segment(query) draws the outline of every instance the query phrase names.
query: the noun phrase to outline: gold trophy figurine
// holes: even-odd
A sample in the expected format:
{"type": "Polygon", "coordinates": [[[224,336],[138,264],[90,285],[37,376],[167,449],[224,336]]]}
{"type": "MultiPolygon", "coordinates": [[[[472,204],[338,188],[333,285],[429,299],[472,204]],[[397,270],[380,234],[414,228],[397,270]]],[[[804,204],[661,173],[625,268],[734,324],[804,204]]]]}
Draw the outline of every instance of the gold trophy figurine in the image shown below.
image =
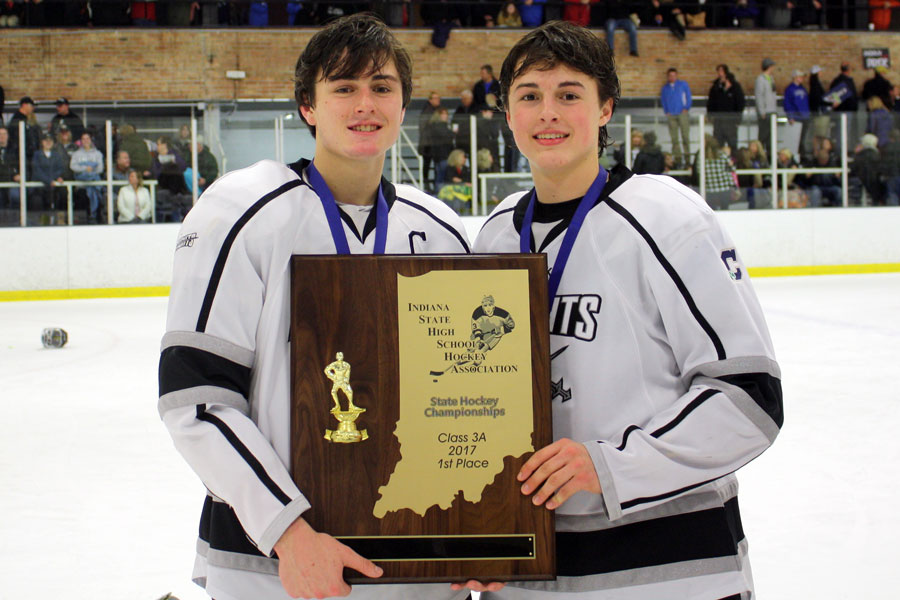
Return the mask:
{"type": "Polygon", "coordinates": [[[358,442],[368,439],[368,435],[365,429],[358,431],[355,422],[361,413],[365,412],[366,408],[361,408],[353,404],[353,392],[349,382],[351,365],[343,360],[343,352],[337,352],[335,361],[326,366],[324,370],[325,375],[333,382],[331,393],[334,405],[330,412],[339,422],[338,430],[330,430],[326,429],[324,438],[332,442],[341,443],[351,443],[358,442]],[[349,401],[348,410],[342,411],[337,392],[342,390],[349,401]]]}

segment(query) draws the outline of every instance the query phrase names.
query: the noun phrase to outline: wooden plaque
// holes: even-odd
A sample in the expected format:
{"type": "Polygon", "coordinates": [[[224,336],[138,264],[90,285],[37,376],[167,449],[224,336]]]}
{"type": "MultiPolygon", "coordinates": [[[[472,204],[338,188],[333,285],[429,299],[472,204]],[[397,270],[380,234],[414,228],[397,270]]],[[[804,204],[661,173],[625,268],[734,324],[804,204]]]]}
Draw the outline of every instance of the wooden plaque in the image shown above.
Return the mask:
{"type": "Polygon", "coordinates": [[[552,442],[546,256],[513,254],[462,256],[292,256],[291,323],[291,467],[294,480],[313,507],[302,516],[318,531],[329,533],[385,569],[377,581],[348,570],[344,575],[350,583],[436,582],[542,580],[555,578],[554,514],[522,494],[515,475],[532,452],[552,442]]]}

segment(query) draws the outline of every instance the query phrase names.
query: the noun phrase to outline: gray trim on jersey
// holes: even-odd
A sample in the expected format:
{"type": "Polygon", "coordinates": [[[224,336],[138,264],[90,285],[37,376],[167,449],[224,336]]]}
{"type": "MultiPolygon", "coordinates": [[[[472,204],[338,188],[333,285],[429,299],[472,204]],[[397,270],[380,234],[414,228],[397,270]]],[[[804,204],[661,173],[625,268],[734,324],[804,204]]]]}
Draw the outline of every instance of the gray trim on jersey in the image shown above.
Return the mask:
{"type": "Polygon", "coordinates": [[[509,587],[556,593],[569,593],[599,591],[686,579],[731,572],[741,572],[743,560],[749,550],[746,539],[738,543],[737,555],[687,561],[602,574],[577,577],[560,576],[554,581],[520,582],[510,582],[509,587]]]}
{"type": "Polygon", "coordinates": [[[611,475],[611,471],[599,444],[588,442],[585,446],[593,461],[600,485],[602,490],[601,494],[606,508],[609,519],[614,521],[622,517],[622,513],[621,504],[615,486],[615,482],[611,475]]]}
{"type": "Polygon", "coordinates": [[[775,440],[780,430],[778,426],[772,419],[744,389],[724,382],[718,379],[700,376],[695,378],[693,383],[705,386],[720,391],[766,436],[770,444],[775,440]]]}
{"type": "Polygon", "coordinates": [[[198,538],[196,551],[210,565],[225,568],[261,573],[278,576],[278,563],[277,559],[211,549],[208,543],[198,538]]]}
{"type": "Polygon", "coordinates": [[[184,346],[206,351],[231,361],[252,368],[254,360],[254,352],[217,337],[205,333],[186,331],[172,331],[164,334],[161,343],[161,352],[170,347],[177,346],[184,346]]]}
{"type": "Polygon", "coordinates": [[[731,375],[742,374],[765,373],[779,379],[782,377],[779,365],[773,360],[764,356],[744,356],[716,361],[699,365],[683,376],[683,380],[688,386],[696,376],[702,376],[714,378],[731,375]]]}
{"type": "Polygon", "coordinates": [[[606,514],[582,515],[563,515],[556,513],[556,532],[584,532],[605,530],[635,523],[722,507],[724,503],[736,496],[738,491],[737,480],[733,475],[728,475],[694,490],[681,497],[677,497],[662,504],[624,516],[612,522],[606,514]]]}
{"type": "Polygon", "coordinates": [[[226,406],[234,409],[249,417],[249,406],[247,400],[241,393],[216,386],[198,386],[168,393],[160,397],[158,403],[158,411],[161,419],[167,411],[172,409],[195,406],[204,404],[226,406]]]}
{"type": "Polygon", "coordinates": [[[263,554],[270,555],[272,554],[274,546],[291,524],[304,512],[310,509],[311,505],[302,494],[291,501],[266,528],[256,545],[263,554]]]}

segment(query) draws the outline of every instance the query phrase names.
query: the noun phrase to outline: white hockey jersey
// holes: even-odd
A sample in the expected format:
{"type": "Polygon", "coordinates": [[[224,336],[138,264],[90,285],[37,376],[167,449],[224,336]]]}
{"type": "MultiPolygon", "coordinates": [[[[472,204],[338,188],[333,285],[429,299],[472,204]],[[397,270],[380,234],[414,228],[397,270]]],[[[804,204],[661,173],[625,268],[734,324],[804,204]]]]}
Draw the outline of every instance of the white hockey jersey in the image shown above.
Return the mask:
{"type": "MultiPolygon", "coordinates": [[[[273,547],[284,531],[310,505],[290,477],[289,327],[290,259],[292,254],[335,254],[335,245],[319,195],[314,192],[304,171],[308,160],[287,166],[269,160],[224,176],[208,188],[182,224],[175,252],[173,279],[159,369],[159,412],[177,447],[210,492],[202,512],[194,579],[220,600],[231,598],[261,599],[287,597],[279,583],[273,547]]],[[[389,209],[386,254],[437,253],[457,254],[470,252],[461,219],[445,204],[409,186],[381,183],[389,209]]],[[[361,228],[342,210],[342,223],[352,253],[373,253],[376,212],[374,208],[361,228]]]]}
{"type": "MultiPolygon", "coordinates": [[[[514,584],[531,589],[565,592],[598,591],[592,598],[719,598],[753,591],[737,503],[737,483],[732,473],[768,448],[783,425],[780,374],[763,315],[738,252],[712,211],[698,195],[666,176],[634,175],[622,166],[613,170],[600,198],[589,212],[574,244],[550,311],[553,439],[569,438],[583,443],[590,453],[603,490],[601,496],[580,491],[557,510],[557,582],[514,584]]],[[[486,221],[474,245],[474,252],[518,252],[521,226],[530,194],[526,191],[506,198],[486,221]]],[[[552,205],[536,203],[531,251],[546,252],[552,266],[578,200],[552,205]]],[[[531,597],[503,592],[485,598],[531,597]]]]}

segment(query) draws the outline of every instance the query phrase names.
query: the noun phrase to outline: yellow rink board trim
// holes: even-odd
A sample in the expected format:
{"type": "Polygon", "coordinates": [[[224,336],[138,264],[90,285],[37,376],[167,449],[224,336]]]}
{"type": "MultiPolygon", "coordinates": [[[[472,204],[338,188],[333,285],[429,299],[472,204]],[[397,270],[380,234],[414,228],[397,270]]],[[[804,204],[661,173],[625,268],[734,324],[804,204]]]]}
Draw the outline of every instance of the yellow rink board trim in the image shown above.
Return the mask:
{"type": "Polygon", "coordinates": [[[772,277],[818,275],[859,274],[900,272],[900,263],[876,263],[873,264],[831,265],[809,266],[758,267],[747,268],[751,277],[772,277]]]}
{"type": "Polygon", "coordinates": [[[164,297],[169,295],[170,286],[151,286],[149,287],[98,288],[46,290],[11,291],[0,291],[0,301],[30,301],[76,299],[115,298],[148,297],[164,297]]]}
{"type": "MultiPolygon", "coordinates": [[[[7,291],[0,291],[0,302],[108,298],[155,297],[169,296],[170,286],[151,286],[149,287],[99,288],[47,290],[7,291]]],[[[773,277],[819,275],[883,273],[900,272],[900,263],[876,263],[870,264],[804,266],[754,267],[747,268],[751,277],[773,277]]]]}

